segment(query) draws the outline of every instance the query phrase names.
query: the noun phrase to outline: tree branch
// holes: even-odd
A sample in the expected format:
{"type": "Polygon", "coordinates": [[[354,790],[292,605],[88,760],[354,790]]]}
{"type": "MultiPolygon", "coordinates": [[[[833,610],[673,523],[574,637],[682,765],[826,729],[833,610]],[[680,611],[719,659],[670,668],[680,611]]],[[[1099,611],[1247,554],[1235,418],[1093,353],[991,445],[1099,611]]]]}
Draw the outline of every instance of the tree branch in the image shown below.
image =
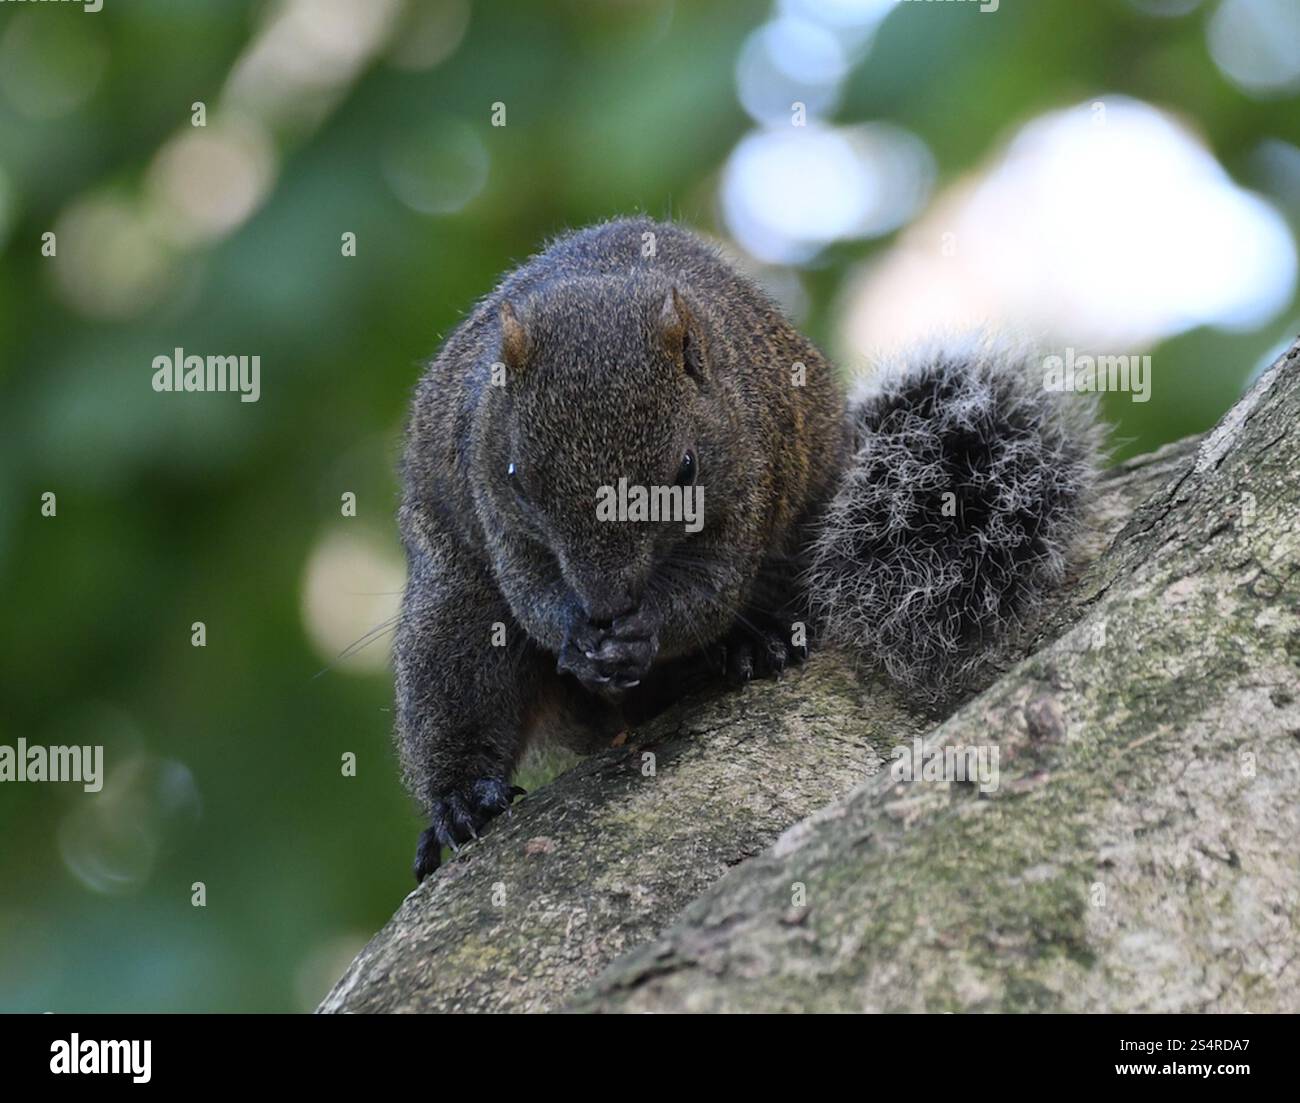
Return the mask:
{"type": "Polygon", "coordinates": [[[512,813],[409,896],[322,1003],[321,1011],[494,1010],[594,1009],[1152,1007],[1295,1005],[1295,964],[1286,958],[1300,899],[1295,802],[1298,644],[1297,445],[1287,434],[1300,412],[1295,369],[1280,362],[1200,446],[1186,441],[1112,469],[1104,479],[1083,568],[1044,609],[988,690],[940,725],[878,681],[858,678],[843,657],[825,652],[785,679],[687,702],[519,802],[512,813]],[[957,784],[892,785],[884,766],[892,748],[919,736],[936,743],[998,744],[1002,785],[986,799],[957,784]],[[792,907],[794,883],[806,885],[808,906],[792,907]],[[1244,751],[1254,754],[1255,776],[1241,775],[1244,751]],[[1091,906],[1097,883],[1105,887],[1105,905],[1091,906]]]}
{"type": "Polygon", "coordinates": [[[1300,803],[1300,434],[1300,344],[1279,360],[1162,489],[1137,511],[1054,617],[1066,631],[925,737],[927,747],[997,743],[1002,765],[1000,788],[986,799],[965,785],[893,782],[888,770],[785,834],[771,851],[722,879],[657,939],[610,968],[578,1006],[604,1010],[1297,1011],[1300,1007],[1300,803]],[[806,885],[807,907],[790,907],[794,882],[806,885]]]}

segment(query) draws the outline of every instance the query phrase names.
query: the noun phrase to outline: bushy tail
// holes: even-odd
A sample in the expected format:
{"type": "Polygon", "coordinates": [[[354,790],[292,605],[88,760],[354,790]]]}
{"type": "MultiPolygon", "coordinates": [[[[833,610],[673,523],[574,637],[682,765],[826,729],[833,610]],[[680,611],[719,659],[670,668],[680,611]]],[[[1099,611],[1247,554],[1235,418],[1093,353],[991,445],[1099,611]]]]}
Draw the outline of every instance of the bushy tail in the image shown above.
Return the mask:
{"type": "Polygon", "coordinates": [[[1046,591],[1062,582],[1072,542],[1080,530],[1100,460],[1103,429],[1090,396],[1045,390],[1041,361],[1026,350],[981,339],[961,349],[936,347],[886,366],[851,406],[854,455],[817,534],[806,579],[808,598],[822,637],[871,659],[911,692],[929,700],[949,697],[966,686],[983,662],[1046,591]]]}

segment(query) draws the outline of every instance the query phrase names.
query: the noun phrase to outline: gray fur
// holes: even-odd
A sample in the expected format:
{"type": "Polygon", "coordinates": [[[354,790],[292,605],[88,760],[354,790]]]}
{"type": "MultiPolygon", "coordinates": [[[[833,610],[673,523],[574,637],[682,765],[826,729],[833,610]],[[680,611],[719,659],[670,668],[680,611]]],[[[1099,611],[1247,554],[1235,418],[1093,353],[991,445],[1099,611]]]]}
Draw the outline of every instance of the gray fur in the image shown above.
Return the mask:
{"type": "Polygon", "coordinates": [[[890,677],[923,699],[946,699],[961,690],[1043,594],[1061,582],[1099,465],[1101,431],[1092,397],[1044,390],[1040,360],[1027,348],[978,339],[942,342],[885,367],[871,388],[856,398],[851,409],[854,455],[818,533],[805,579],[810,602],[823,637],[883,666],[890,677]]]}

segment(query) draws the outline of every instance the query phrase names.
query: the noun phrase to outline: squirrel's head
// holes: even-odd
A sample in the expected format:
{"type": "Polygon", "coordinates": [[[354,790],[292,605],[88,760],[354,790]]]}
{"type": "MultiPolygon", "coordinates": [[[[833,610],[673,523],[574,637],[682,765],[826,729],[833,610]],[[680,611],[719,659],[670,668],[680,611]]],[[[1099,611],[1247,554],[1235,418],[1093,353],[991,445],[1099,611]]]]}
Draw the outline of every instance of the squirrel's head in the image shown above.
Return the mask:
{"type": "MultiPolygon", "coordinates": [[[[576,614],[601,624],[638,608],[663,580],[666,561],[690,555],[691,544],[710,529],[710,510],[723,505],[717,495],[735,475],[730,456],[719,454],[733,437],[732,416],[711,378],[708,335],[701,312],[679,290],[660,281],[621,277],[573,278],[548,285],[543,292],[504,300],[496,310],[497,356],[479,430],[476,501],[489,533],[524,539],[547,557],[554,583],[566,586],[576,614]]],[[[509,597],[511,572],[522,566],[500,553],[496,568],[509,597]]]]}

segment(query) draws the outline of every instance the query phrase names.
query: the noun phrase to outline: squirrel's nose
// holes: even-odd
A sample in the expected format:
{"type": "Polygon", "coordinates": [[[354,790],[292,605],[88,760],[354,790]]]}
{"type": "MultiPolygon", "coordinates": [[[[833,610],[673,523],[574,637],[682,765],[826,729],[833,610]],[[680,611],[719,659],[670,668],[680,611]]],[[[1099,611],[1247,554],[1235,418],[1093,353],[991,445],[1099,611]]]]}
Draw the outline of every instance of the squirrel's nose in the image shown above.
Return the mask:
{"type": "Polygon", "coordinates": [[[571,560],[563,559],[560,564],[582,614],[595,627],[607,627],[616,618],[636,611],[641,606],[645,583],[640,570],[630,564],[620,566],[604,565],[600,567],[589,565],[578,571],[571,570],[571,560]]]}
{"type": "Polygon", "coordinates": [[[583,610],[589,622],[598,627],[607,627],[617,618],[634,612],[639,608],[641,600],[641,587],[628,579],[617,576],[600,580],[600,584],[583,587],[580,597],[583,610]]]}

